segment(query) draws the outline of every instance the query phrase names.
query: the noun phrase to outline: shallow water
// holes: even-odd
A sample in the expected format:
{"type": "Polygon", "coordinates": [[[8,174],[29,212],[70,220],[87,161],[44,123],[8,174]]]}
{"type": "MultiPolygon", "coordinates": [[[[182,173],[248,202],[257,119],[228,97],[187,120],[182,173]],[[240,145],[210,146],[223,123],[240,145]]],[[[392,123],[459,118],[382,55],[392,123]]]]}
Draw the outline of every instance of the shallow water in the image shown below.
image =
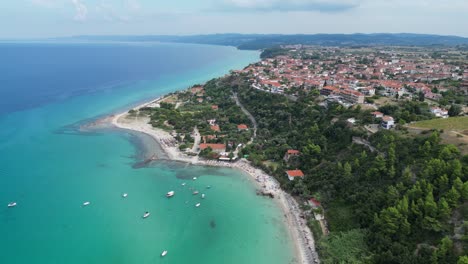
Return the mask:
{"type": "Polygon", "coordinates": [[[222,168],[209,168],[164,161],[154,162],[148,167],[134,166],[149,152],[157,153],[156,146],[148,144],[149,138],[139,137],[120,131],[104,131],[92,133],[80,133],[75,130],[78,123],[120,110],[149,97],[155,97],[225,73],[230,69],[240,68],[258,59],[258,53],[239,51],[232,48],[194,45],[110,46],[42,44],[0,44],[1,65],[0,112],[0,246],[0,263],[237,263],[290,263],[293,254],[292,245],[282,221],[282,213],[272,200],[256,196],[254,186],[246,176],[234,170],[222,168]],[[191,188],[207,194],[205,199],[193,195],[191,188]],[[177,194],[168,200],[164,194],[173,189],[177,194]],[[13,209],[5,207],[10,201],[16,201],[19,205],[13,209]],[[145,211],[152,212],[149,218],[141,219],[145,211]],[[168,250],[168,255],[161,259],[160,252],[168,250]],[[90,206],[82,207],[84,201],[90,201],[90,206]],[[163,57],[165,62],[151,60],[163,57]],[[120,195],[125,192],[129,195],[125,199],[120,195]],[[200,208],[193,206],[200,201],[200,208]]]}

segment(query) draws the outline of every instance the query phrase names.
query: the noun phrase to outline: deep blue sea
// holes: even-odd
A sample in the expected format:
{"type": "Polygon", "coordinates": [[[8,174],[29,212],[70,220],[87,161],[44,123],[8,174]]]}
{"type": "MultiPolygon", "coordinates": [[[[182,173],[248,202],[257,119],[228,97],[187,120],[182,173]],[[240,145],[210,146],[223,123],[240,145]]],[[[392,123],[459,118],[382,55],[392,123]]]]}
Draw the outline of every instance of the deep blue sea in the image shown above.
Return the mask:
{"type": "Polygon", "coordinates": [[[293,248],[280,210],[272,200],[256,196],[255,187],[247,176],[231,169],[211,168],[161,161],[144,168],[136,168],[132,166],[139,161],[142,141],[123,131],[106,131],[82,134],[75,130],[76,125],[106,115],[123,110],[142,101],[226,74],[230,69],[240,69],[259,59],[259,52],[241,51],[234,48],[200,45],[137,43],[0,43],[0,263],[12,264],[41,263],[171,263],[175,264],[190,263],[216,264],[221,263],[294,263],[293,248]],[[206,194],[206,200],[192,194],[189,188],[197,189],[206,194]],[[163,196],[171,189],[177,193],[171,200],[163,196]],[[141,216],[146,211],[151,211],[151,216],[144,220],[141,216]],[[18,202],[16,207],[7,209],[7,203],[18,202]],[[169,251],[165,258],[159,257],[163,250],[169,251]],[[84,201],[90,201],[90,206],[82,207],[84,201]],[[123,192],[128,193],[127,199],[120,196],[123,192]],[[194,176],[198,177],[197,181],[189,180],[194,176]],[[200,201],[201,207],[193,206],[200,201]]]}

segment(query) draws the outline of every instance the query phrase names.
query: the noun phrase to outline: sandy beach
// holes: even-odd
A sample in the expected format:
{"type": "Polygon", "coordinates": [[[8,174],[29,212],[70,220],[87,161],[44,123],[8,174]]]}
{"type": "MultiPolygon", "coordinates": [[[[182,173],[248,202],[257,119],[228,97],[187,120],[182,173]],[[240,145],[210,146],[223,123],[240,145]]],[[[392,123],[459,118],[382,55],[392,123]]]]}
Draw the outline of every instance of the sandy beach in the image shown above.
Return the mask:
{"type": "MultiPolygon", "coordinates": [[[[148,117],[131,116],[126,112],[107,117],[98,121],[94,122],[93,126],[111,125],[117,128],[140,132],[151,136],[154,140],[160,144],[162,149],[170,160],[179,161],[197,165],[227,167],[240,170],[249,175],[263,194],[272,194],[275,200],[284,212],[284,220],[293,239],[296,252],[296,262],[302,264],[315,263],[319,263],[318,255],[315,249],[315,243],[313,236],[304,219],[303,213],[295,199],[279,188],[279,184],[274,178],[261,170],[254,167],[246,159],[242,159],[235,162],[225,162],[213,160],[207,160],[201,159],[197,156],[190,156],[186,155],[179,150],[177,142],[169,132],[150,126],[148,117]]],[[[136,110],[142,107],[154,105],[163,98],[159,98],[132,108],[136,110]]]]}

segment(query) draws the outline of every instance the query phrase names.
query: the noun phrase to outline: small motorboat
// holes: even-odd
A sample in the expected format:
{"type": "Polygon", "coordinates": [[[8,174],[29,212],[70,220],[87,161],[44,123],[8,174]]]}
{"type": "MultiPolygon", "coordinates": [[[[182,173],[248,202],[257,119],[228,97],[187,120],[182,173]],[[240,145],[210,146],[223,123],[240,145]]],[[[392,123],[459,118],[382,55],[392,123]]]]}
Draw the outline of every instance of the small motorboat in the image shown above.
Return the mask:
{"type": "Polygon", "coordinates": [[[209,185],[205,188],[210,189],[212,187],[209,185]]]}
{"type": "Polygon", "coordinates": [[[17,206],[17,203],[16,202],[12,202],[8,204],[8,207],[13,207],[17,206]]]}
{"type": "Polygon", "coordinates": [[[143,216],[143,218],[146,218],[150,216],[150,213],[149,212],[145,212],[143,216]]]}
{"type": "Polygon", "coordinates": [[[91,204],[89,203],[91,202],[87,201],[83,203],[83,206],[87,206],[91,204]]]}
{"type": "Polygon", "coordinates": [[[167,193],[166,196],[166,197],[170,198],[170,197],[174,196],[175,192],[173,191],[171,191],[167,193]]]}
{"type": "Polygon", "coordinates": [[[198,207],[202,204],[200,203],[198,203],[194,206],[198,207]]]}
{"type": "Polygon", "coordinates": [[[201,198],[204,199],[205,198],[205,194],[201,194],[201,198]]]}
{"type": "Polygon", "coordinates": [[[193,195],[197,195],[199,192],[200,191],[195,191],[194,190],[193,195]]]}
{"type": "Polygon", "coordinates": [[[185,182],[180,185],[184,186],[186,185],[186,184],[185,182]]]}
{"type": "Polygon", "coordinates": [[[123,193],[122,196],[124,198],[125,198],[129,195],[127,193],[123,193]]]}
{"type": "Polygon", "coordinates": [[[161,257],[163,257],[167,255],[168,251],[166,250],[165,250],[161,253],[161,257]]]}
{"type": "Polygon", "coordinates": [[[197,177],[193,177],[194,182],[196,179],[197,181],[197,177]]]}

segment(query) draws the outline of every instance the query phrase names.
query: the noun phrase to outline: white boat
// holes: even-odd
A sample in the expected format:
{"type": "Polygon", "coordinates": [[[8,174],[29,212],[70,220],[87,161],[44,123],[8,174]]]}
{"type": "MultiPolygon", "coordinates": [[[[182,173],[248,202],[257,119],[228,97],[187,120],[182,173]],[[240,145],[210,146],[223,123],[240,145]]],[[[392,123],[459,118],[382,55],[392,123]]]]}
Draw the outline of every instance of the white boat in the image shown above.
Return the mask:
{"type": "Polygon", "coordinates": [[[212,187],[209,185],[205,188],[210,189],[212,187]]]}
{"type": "Polygon", "coordinates": [[[122,196],[124,198],[125,198],[129,195],[127,193],[123,193],[122,196]]]}
{"type": "Polygon", "coordinates": [[[173,191],[171,191],[167,193],[166,196],[167,197],[169,198],[170,197],[174,196],[175,192],[173,191]]]}
{"type": "Polygon", "coordinates": [[[87,206],[91,203],[88,201],[87,201],[83,203],[83,206],[87,206]]]}
{"type": "Polygon", "coordinates": [[[16,202],[12,202],[8,204],[8,207],[14,207],[18,204],[16,202]]]}
{"type": "Polygon", "coordinates": [[[193,194],[193,195],[197,195],[199,192],[198,191],[194,191],[193,194]]]}
{"type": "Polygon", "coordinates": [[[198,203],[194,206],[198,207],[202,204],[200,203],[198,203]]]}
{"type": "Polygon", "coordinates": [[[146,218],[150,216],[150,213],[149,212],[145,212],[143,216],[143,218],[146,218]]]}
{"type": "Polygon", "coordinates": [[[203,200],[205,198],[205,194],[202,194],[201,197],[203,200]]]}
{"type": "Polygon", "coordinates": [[[164,250],[161,254],[162,257],[166,256],[168,252],[167,250],[164,250]]]}
{"type": "Polygon", "coordinates": [[[193,177],[193,180],[197,180],[197,177],[193,177]]]}
{"type": "Polygon", "coordinates": [[[184,186],[186,185],[186,184],[185,182],[180,185],[184,186]]]}

